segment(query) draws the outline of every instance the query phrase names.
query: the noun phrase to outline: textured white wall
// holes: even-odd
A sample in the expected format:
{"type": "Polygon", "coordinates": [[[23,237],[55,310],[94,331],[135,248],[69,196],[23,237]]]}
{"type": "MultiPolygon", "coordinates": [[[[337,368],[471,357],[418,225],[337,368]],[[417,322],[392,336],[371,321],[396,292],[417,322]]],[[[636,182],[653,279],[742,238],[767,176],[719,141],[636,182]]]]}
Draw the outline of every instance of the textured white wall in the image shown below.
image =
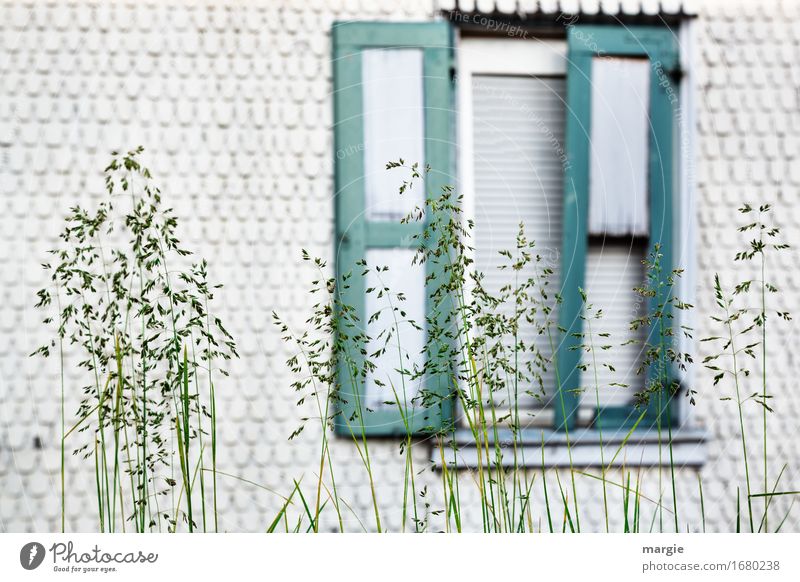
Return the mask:
{"type": "MultiPolygon", "coordinates": [[[[40,265],[70,204],[99,202],[103,192],[101,171],[111,149],[145,145],[147,163],[181,218],[184,243],[211,261],[211,277],[226,284],[217,311],[237,339],[242,356],[218,391],[222,399],[220,469],[287,494],[292,478],[312,479],[319,436],[312,425],[291,444],[286,439],[306,412],[297,408],[284,362],[289,353],[270,321],[273,308],[299,329],[314,302],[305,291],[312,274],[300,261],[300,248],[328,259],[332,257],[332,154],[329,29],[335,18],[425,20],[434,14],[433,1],[335,1],[171,2],[0,2],[0,410],[0,531],[57,530],[60,526],[58,473],[59,387],[56,367],[27,357],[46,337],[33,306],[34,292],[45,284],[40,265]]],[[[798,242],[800,126],[797,97],[800,80],[800,15],[795,2],[788,0],[771,10],[719,0],[704,4],[696,26],[697,150],[692,168],[697,180],[697,336],[710,334],[707,315],[713,308],[710,279],[718,269],[727,280],[738,276],[730,259],[737,248],[735,209],[739,201],[770,201],[780,208],[777,216],[790,239],[798,242]]],[[[707,516],[708,529],[728,530],[733,527],[736,487],[741,482],[734,405],[717,400],[727,388],[711,388],[711,376],[698,368],[698,405],[693,418],[714,434],[703,475],[707,506],[720,506],[707,516]]],[[[790,351],[795,327],[788,323],[772,345],[771,371],[778,415],[772,421],[774,454],[789,464],[781,489],[797,489],[799,397],[792,381],[797,375],[798,360],[790,351]]],[[[256,532],[266,527],[280,504],[277,496],[237,481],[221,479],[221,528],[256,532]]],[[[395,444],[375,441],[371,446],[387,527],[398,529],[403,466],[395,444]]],[[[351,444],[337,441],[333,452],[342,493],[369,526],[369,494],[363,469],[351,444]]],[[[96,527],[91,468],[72,460],[68,475],[68,530],[90,530],[96,527]]],[[[800,296],[800,257],[791,252],[782,258],[775,277],[790,310],[800,296]]],[[[586,479],[578,482],[586,512],[584,527],[601,528],[602,512],[597,483],[586,479]]],[[[681,499],[691,499],[682,518],[698,524],[696,475],[690,472],[680,479],[681,499]]],[[[424,471],[417,486],[428,485],[434,510],[441,487],[436,473],[424,471]]],[[[647,494],[656,498],[657,479],[651,470],[643,477],[647,494]]],[[[754,435],[761,418],[753,406],[747,425],[754,435]]],[[[426,444],[416,452],[419,467],[430,454],[426,444]]],[[[481,527],[477,511],[467,519],[469,528],[481,527]]],[[[74,384],[79,373],[71,369],[67,379],[74,384]]],[[[784,528],[798,530],[797,517],[784,528]]],[[[541,487],[535,487],[536,504],[541,502],[541,487]]]]}
{"type": "MultiPolygon", "coordinates": [[[[693,170],[697,181],[696,202],[697,237],[696,246],[697,338],[716,334],[720,328],[711,327],[708,315],[714,312],[713,276],[716,271],[728,286],[740,280],[759,275],[730,260],[745,239],[733,227],[746,221],[734,210],[744,202],[755,204],[766,202],[774,204],[773,218],[782,229],[787,241],[798,247],[798,147],[800,70],[797,63],[800,56],[800,4],[791,0],[777,3],[715,1],[704,5],[696,29],[697,144],[693,170]]],[[[800,401],[793,379],[797,376],[798,360],[792,348],[796,340],[796,324],[779,322],[772,314],[773,334],[768,353],[771,394],[776,414],[770,416],[769,453],[775,459],[770,468],[771,481],[775,479],[783,463],[789,464],[778,489],[783,491],[797,484],[800,455],[797,438],[800,414],[800,401]]],[[[695,416],[710,429],[714,439],[709,449],[710,458],[702,474],[714,499],[732,500],[743,481],[738,426],[732,402],[720,402],[717,397],[732,395],[731,385],[712,388],[712,373],[698,367],[697,387],[701,394],[695,416]]],[[[771,263],[773,281],[784,293],[779,303],[794,311],[800,298],[800,281],[796,275],[800,257],[792,250],[771,263]]],[[[751,402],[746,407],[746,431],[756,442],[761,436],[761,410],[751,402]]],[[[714,528],[729,528],[735,519],[735,503],[720,503],[724,511],[715,517],[714,528]]],[[[755,458],[754,489],[763,490],[762,451],[751,451],[755,458]]],[[[795,511],[783,529],[798,531],[798,517],[795,511]]],[[[775,516],[784,513],[790,502],[784,497],[770,524],[777,525],[775,516]]],[[[748,382],[743,392],[749,394],[759,389],[757,378],[748,382]]],[[[702,344],[698,361],[708,353],[709,344],[702,344]]]]}

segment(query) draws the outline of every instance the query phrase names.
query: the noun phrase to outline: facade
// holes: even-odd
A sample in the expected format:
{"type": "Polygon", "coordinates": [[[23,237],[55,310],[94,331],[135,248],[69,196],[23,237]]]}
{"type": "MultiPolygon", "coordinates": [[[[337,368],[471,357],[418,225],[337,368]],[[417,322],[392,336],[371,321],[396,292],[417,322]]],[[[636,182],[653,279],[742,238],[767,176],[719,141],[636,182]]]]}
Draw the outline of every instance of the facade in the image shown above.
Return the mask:
{"type": "MultiPolygon", "coordinates": [[[[424,273],[407,269],[409,232],[386,227],[412,208],[413,193],[400,204],[382,195],[392,186],[382,166],[400,156],[432,165],[428,186],[452,185],[465,195],[467,215],[476,220],[474,262],[488,272],[497,266],[497,251],[514,243],[517,222],[524,219],[565,288],[585,287],[616,337],[627,339],[647,245],[657,240],[670,249],[669,264],[686,268],[676,293],[696,307],[679,322],[695,330],[679,344],[696,362],[680,378],[683,391],[694,390],[695,406],[681,396],[674,439],[682,520],[715,532],[735,530],[737,489],[743,483],[739,422],[729,386],[701,364],[712,348],[698,339],[715,335],[714,275],[733,285],[744,269],[732,259],[742,246],[740,205],[769,203],[788,243],[800,238],[799,169],[800,5],[792,0],[770,3],[752,0],[485,2],[478,0],[193,2],[34,2],[0,0],[0,258],[3,295],[0,312],[0,531],[60,531],[60,383],[57,363],[28,357],[50,337],[33,305],[47,279],[40,268],[71,205],[99,201],[104,195],[102,171],[112,151],[144,145],[145,161],[179,218],[184,243],[209,261],[212,277],[225,284],[216,310],[238,342],[240,355],[219,385],[219,471],[219,514],[221,531],[264,531],[298,478],[315,479],[321,429],[313,423],[289,441],[302,418],[313,414],[310,402],[298,406],[286,360],[294,353],[272,321],[273,310],[301,331],[316,301],[307,291],[315,274],[301,258],[301,248],[342,272],[373,248],[377,263],[396,263],[410,312],[425,318],[424,273]],[[601,204],[570,206],[569,192],[601,204]],[[580,257],[580,266],[564,270],[564,257],[580,257]],[[698,475],[702,481],[706,514],[702,518],[698,475]],[[608,147],[590,147],[590,134],[608,147]]],[[[597,468],[598,448],[594,428],[601,421],[613,445],[627,435],[632,401],[603,376],[605,417],[592,417],[592,405],[576,398],[560,411],[531,401],[530,474],[541,480],[542,463],[565,473],[564,422],[573,429],[575,464],[597,468]],[[544,462],[539,459],[541,434],[547,434],[544,462]]],[[[800,457],[796,436],[800,399],[794,388],[794,323],[775,320],[768,352],[770,387],[770,487],[785,464],[777,490],[796,490],[800,457]]],[[[387,411],[367,432],[387,530],[400,530],[404,459],[398,452],[397,418],[387,411]]],[[[354,511],[344,516],[348,529],[361,529],[358,518],[371,512],[370,490],[357,451],[340,428],[331,444],[339,489],[354,511]]],[[[672,491],[659,492],[659,449],[651,431],[639,431],[608,475],[621,484],[630,469],[641,475],[643,495],[668,501],[672,491]]],[[[67,469],[67,531],[96,530],[94,475],[74,456],[67,469]]],[[[441,530],[441,490],[437,444],[421,435],[414,450],[418,488],[428,490],[430,530],[441,530]]],[[[790,250],[771,259],[772,280],[782,292],[780,303],[791,311],[800,296],[799,257],[790,250]]],[[[585,530],[603,531],[603,505],[594,479],[577,481],[585,530]]],[[[637,352],[614,348],[626,383],[636,383],[637,352]]],[[[762,408],[747,405],[744,429],[755,436],[761,431],[762,408]]],[[[560,322],[580,321],[580,303],[565,295],[560,322]]],[[[465,474],[476,466],[476,453],[465,445],[458,453],[465,474]]],[[[793,502],[787,496],[774,501],[772,519],[779,521],[793,502]]],[[[464,529],[481,531],[481,514],[466,512],[464,529]]],[[[567,372],[582,364],[577,350],[563,352],[567,372]]],[[[553,378],[546,376],[541,389],[549,402],[554,398],[553,378]]],[[[366,383],[364,395],[380,413],[381,401],[366,383]]],[[[800,529],[796,511],[782,525],[784,532],[800,529]]],[[[77,382],[82,370],[68,366],[67,384],[77,382]]],[[[68,394],[67,415],[77,408],[79,395],[68,394]]],[[[754,460],[752,482],[763,483],[760,464],[754,460]]],[[[535,484],[532,503],[542,505],[543,489],[535,484]]],[[[557,490],[555,472],[547,473],[552,493],[557,490]]],[[[383,362],[388,378],[397,363],[383,362]]]]}

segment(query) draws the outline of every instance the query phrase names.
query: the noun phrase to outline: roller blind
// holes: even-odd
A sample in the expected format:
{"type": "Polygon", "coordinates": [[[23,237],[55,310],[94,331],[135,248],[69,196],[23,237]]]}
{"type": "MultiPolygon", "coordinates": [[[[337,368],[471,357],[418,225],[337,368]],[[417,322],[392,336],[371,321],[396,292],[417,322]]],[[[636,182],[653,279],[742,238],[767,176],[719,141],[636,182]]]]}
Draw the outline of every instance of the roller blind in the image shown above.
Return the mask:
{"type": "MultiPolygon", "coordinates": [[[[536,242],[536,250],[544,259],[542,264],[554,270],[549,287],[553,338],[558,337],[554,295],[558,290],[560,275],[560,250],[562,233],[564,104],[565,82],[563,78],[475,75],[473,81],[475,208],[475,268],[485,274],[485,287],[497,295],[502,285],[509,283],[510,271],[500,271],[498,267],[509,262],[498,254],[502,250],[514,251],[520,222],[524,223],[527,240],[536,242]]],[[[552,355],[547,337],[537,333],[536,325],[523,322],[519,339],[534,346],[549,360],[552,355]]],[[[539,400],[529,396],[522,399],[521,405],[536,408],[548,405],[555,390],[555,371],[552,365],[543,377],[545,396],[539,400]]],[[[526,272],[520,274],[521,280],[532,275],[534,265],[526,272]]],[[[507,315],[513,314],[513,305],[505,305],[507,315]]]]}

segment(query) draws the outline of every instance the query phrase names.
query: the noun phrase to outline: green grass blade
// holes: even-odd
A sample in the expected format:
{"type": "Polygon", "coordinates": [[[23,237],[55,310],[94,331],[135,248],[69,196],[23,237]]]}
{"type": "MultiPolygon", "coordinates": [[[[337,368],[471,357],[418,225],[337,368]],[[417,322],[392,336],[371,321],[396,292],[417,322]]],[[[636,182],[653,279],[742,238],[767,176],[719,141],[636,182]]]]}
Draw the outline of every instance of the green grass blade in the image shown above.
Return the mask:
{"type": "Polygon", "coordinates": [[[702,483],[702,479],[699,471],[697,475],[698,482],[700,502],[702,529],[703,533],[706,533],[706,526],[705,509],[703,489],[702,483]]]}
{"type": "Polygon", "coordinates": [[[291,502],[292,498],[298,489],[295,486],[290,495],[286,499],[280,510],[268,527],[265,533],[273,533],[280,522],[285,515],[288,507],[291,502]]]}

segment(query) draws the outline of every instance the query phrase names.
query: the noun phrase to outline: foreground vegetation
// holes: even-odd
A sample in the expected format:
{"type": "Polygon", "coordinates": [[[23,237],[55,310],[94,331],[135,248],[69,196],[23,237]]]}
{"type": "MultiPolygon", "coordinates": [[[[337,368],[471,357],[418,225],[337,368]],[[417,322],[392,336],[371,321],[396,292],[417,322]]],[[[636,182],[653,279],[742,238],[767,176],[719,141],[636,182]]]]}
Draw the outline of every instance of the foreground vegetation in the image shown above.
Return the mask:
{"type": "Polygon", "coordinates": [[[177,219],[163,204],[160,192],[151,182],[150,172],[137,161],[142,148],[114,157],[105,170],[107,197],[94,212],[75,205],[67,217],[59,248],[51,251],[52,262],[44,264],[52,284],[38,293],[37,308],[55,308],[55,315],[48,316],[44,323],[57,329],[54,341],[37,349],[34,355],[57,356],[61,369],[61,452],[62,530],[66,520],[65,470],[67,449],[85,459],[94,470],[99,531],[174,531],[183,524],[189,530],[217,531],[217,456],[215,376],[227,373],[216,365],[237,355],[234,340],[210,310],[214,287],[208,282],[206,261],[186,265],[190,252],[182,247],[176,236],[177,219]],[[66,354],[79,354],[79,367],[85,370],[86,385],[80,386],[81,401],[74,422],[68,421],[64,407],[69,387],[65,385],[66,354]]]}
{"type": "MultiPolygon", "coordinates": [[[[622,522],[622,531],[705,531],[706,502],[699,477],[700,523],[688,523],[676,483],[683,469],[673,461],[674,403],[682,397],[695,404],[696,391],[676,379],[694,363],[692,355],[678,350],[678,338],[694,335],[678,315],[693,308],[673,293],[681,272],[663,265],[661,248],[655,244],[645,257],[646,278],[636,290],[647,310],[631,322],[631,329],[642,330],[640,389],[628,388],[636,411],[618,448],[606,453],[602,424],[597,424],[601,455],[600,469],[593,473],[573,462],[571,432],[563,425],[570,465],[562,472],[545,466],[543,441],[540,459],[524,458],[531,411],[520,404],[533,399],[564,409],[563,393],[575,389],[601,413],[599,369],[616,370],[605,356],[620,340],[603,331],[603,313],[581,288],[583,330],[578,335],[584,386],[567,386],[558,373],[559,345],[566,331],[558,327],[557,310],[563,295],[546,260],[520,224],[515,247],[501,252],[505,284],[493,290],[474,268],[470,244],[473,224],[462,216],[460,196],[445,187],[403,220],[422,224],[421,233],[410,242],[415,264],[428,266],[426,321],[410,321],[405,310],[406,296],[383,284],[366,289],[390,307],[361,317],[346,293],[357,278],[388,279],[388,267],[360,262],[356,271],[331,275],[326,261],[303,252],[303,258],[316,271],[309,292],[317,300],[303,330],[294,330],[275,312],[272,318],[294,353],[288,361],[300,405],[310,403],[315,412],[289,438],[299,437],[307,423],[315,423],[319,440],[315,475],[288,484],[279,513],[264,520],[267,531],[322,531],[324,522],[343,532],[356,510],[337,485],[334,426],[338,425],[358,455],[370,493],[370,516],[354,515],[363,530],[386,531],[385,511],[367,435],[370,411],[357,387],[377,370],[376,361],[390,349],[402,355],[403,333],[425,329],[424,365],[402,365],[397,383],[382,384],[386,406],[396,409],[404,427],[397,443],[403,460],[393,481],[402,483],[403,496],[397,507],[401,531],[431,531],[434,516],[443,531],[461,532],[473,511],[485,532],[581,531],[586,504],[602,503],[604,530],[622,522]],[[641,471],[613,468],[631,439],[647,428],[656,431],[659,449],[667,452],[657,471],[658,497],[645,497],[641,471]],[[441,487],[437,503],[417,481],[423,469],[416,451],[431,444],[441,457],[436,473],[441,487]],[[478,460],[474,468],[460,467],[456,433],[468,435],[478,460]],[[598,488],[590,501],[579,496],[578,479],[590,479],[598,488]],[[524,327],[533,328],[545,344],[522,340],[524,327]],[[417,394],[411,388],[430,378],[445,378],[436,385],[427,381],[417,394]],[[367,324],[379,322],[381,332],[369,338],[367,324]],[[533,504],[536,487],[542,488],[544,503],[533,504]],[[614,502],[622,494],[621,516],[614,502]],[[444,412],[446,423],[432,422],[444,412]],[[551,377],[556,391],[545,390],[551,377]]],[[[141,149],[116,156],[106,170],[107,199],[94,212],[74,207],[48,269],[52,285],[39,292],[38,307],[55,312],[44,321],[56,331],[54,339],[35,353],[59,358],[61,369],[62,430],[61,447],[62,530],[66,522],[65,469],[68,450],[83,457],[94,473],[99,531],[218,531],[217,484],[218,471],[215,378],[226,373],[219,365],[237,354],[233,339],[211,309],[213,291],[203,259],[191,263],[176,237],[177,221],[139,161],[141,149]],[[77,349],[87,379],[75,420],[67,422],[64,359],[77,349]]],[[[790,313],[769,307],[778,290],[769,280],[769,255],[789,248],[769,221],[770,205],[741,206],[743,249],[733,257],[755,273],[727,288],[718,274],[713,281],[717,311],[711,316],[717,336],[696,338],[714,348],[700,364],[713,372],[714,382],[739,422],[742,483],[736,498],[736,531],[779,531],[790,514],[771,508],[775,496],[796,494],[780,486],[787,467],[769,458],[767,434],[773,411],[767,362],[768,330],[790,313]],[[747,430],[746,407],[759,407],[762,423],[760,435],[747,430]],[[752,480],[756,463],[763,480],[752,480]]],[[[388,164],[388,171],[405,172],[400,193],[423,186],[425,170],[400,162],[388,164]]]]}

